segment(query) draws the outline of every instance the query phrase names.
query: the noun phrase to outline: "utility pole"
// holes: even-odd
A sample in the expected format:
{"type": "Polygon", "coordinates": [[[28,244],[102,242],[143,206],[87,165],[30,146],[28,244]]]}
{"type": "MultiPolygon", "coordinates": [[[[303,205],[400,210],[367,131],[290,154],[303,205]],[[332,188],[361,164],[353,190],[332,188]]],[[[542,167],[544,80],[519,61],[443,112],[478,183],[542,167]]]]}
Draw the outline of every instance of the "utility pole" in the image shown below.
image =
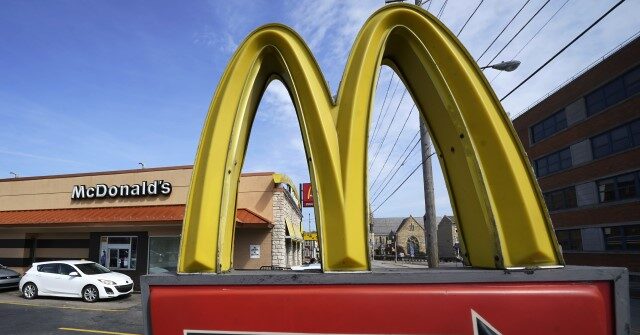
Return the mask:
{"type": "MultiPolygon", "coordinates": [[[[431,161],[431,144],[424,118],[419,115],[421,142],[421,148],[423,167],[424,195],[425,205],[424,225],[425,239],[428,267],[434,268],[439,266],[438,246],[437,237],[437,226],[435,212],[435,206],[433,180],[431,161]]],[[[415,6],[422,6],[423,0],[415,0],[415,6]]]]}
{"type": "Polygon", "coordinates": [[[438,267],[439,263],[437,235],[437,225],[435,215],[434,190],[433,185],[433,179],[431,161],[431,143],[424,120],[420,115],[420,121],[421,147],[423,166],[424,194],[425,204],[424,227],[428,267],[433,268],[438,267]]]}

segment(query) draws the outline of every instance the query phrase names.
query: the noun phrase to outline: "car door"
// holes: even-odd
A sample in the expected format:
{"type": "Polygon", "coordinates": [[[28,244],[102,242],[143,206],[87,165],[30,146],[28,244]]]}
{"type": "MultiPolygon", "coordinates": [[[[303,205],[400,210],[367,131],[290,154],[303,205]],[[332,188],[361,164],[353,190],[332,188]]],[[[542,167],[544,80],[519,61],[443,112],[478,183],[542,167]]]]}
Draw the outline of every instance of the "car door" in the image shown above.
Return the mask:
{"type": "Polygon", "coordinates": [[[56,283],[59,279],[58,269],[59,265],[58,263],[50,263],[39,265],[37,268],[38,273],[35,275],[38,279],[36,283],[39,293],[44,295],[57,294],[56,283]]]}
{"type": "Polygon", "coordinates": [[[78,270],[72,266],[68,264],[60,263],[58,269],[59,279],[56,285],[59,292],[66,295],[70,295],[79,296],[83,286],[84,278],[80,276],[71,276],[70,273],[75,272],[79,274],[81,273],[78,270]]]}

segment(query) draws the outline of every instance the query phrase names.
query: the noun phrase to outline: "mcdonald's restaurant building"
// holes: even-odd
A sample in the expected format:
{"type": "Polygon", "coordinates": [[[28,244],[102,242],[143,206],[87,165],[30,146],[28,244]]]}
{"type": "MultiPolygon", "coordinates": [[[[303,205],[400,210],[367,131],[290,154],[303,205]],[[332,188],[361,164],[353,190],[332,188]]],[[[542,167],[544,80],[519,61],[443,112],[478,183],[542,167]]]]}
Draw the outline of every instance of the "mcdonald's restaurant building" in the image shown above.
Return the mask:
{"type": "MultiPolygon", "coordinates": [[[[115,271],[127,274],[137,283],[140,276],[149,273],[176,271],[181,230],[192,170],[191,166],[171,167],[20,178],[0,179],[0,263],[24,273],[33,262],[54,260],[85,259],[100,263],[115,271]]],[[[296,189],[287,176],[271,172],[242,174],[238,190],[233,264],[235,269],[258,269],[262,267],[288,267],[301,264],[303,247],[300,204],[296,189]]]]}

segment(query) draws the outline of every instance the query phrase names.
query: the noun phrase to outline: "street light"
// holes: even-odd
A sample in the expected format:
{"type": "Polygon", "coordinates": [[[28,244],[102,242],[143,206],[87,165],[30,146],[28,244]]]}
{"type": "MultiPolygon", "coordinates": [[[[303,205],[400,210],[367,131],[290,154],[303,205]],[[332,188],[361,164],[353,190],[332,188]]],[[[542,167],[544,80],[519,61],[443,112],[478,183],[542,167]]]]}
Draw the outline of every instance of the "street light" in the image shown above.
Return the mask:
{"type": "Polygon", "coordinates": [[[483,70],[487,68],[492,68],[496,70],[504,71],[509,72],[513,71],[518,68],[521,63],[520,61],[516,60],[513,60],[509,61],[505,61],[495,64],[482,67],[479,69],[483,70]]]}

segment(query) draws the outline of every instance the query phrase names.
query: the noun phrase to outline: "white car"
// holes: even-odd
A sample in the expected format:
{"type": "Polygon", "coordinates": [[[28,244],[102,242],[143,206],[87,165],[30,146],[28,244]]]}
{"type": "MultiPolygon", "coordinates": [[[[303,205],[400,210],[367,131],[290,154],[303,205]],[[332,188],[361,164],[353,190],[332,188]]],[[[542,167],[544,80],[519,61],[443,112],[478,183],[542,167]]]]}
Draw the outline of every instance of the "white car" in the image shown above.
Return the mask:
{"type": "Polygon", "coordinates": [[[32,267],[25,273],[20,281],[19,286],[24,298],[33,299],[39,296],[80,297],[87,302],[94,302],[100,299],[117,297],[130,294],[133,290],[133,280],[128,276],[117,272],[113,272],[101,265],[88,261],[53,261],[33,263],[32,267]]]}

